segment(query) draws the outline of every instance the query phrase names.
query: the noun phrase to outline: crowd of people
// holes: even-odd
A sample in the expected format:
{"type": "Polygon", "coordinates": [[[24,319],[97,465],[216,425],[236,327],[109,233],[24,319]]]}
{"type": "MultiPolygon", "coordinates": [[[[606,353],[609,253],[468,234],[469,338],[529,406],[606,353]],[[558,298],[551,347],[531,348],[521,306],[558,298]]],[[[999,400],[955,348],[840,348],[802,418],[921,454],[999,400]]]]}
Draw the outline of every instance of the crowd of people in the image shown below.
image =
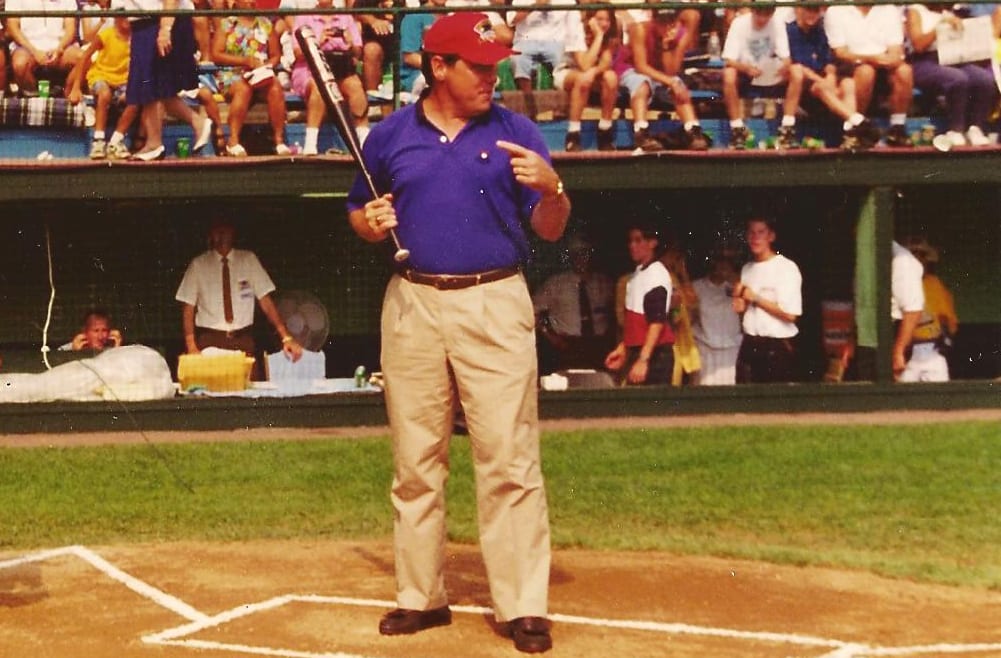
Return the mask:
{"type": "MultiPolygon", "coordinates": [[[[891,5],[777,6],[769,0],[748,0],[746,7],[708,8],[588,9],[587,3],[564,0],[407,0],[407,6],[450,7],[486,5],[496,40],[517,52],[501,65],[500,78],[509,75],[517,89],[530,90],[543,80],[568,94],[566,151],[582,150],[581,126],[586,107],[598,108],[597,149],[615,150],[614,119],[617,106],[629,107],[634,149],[709,149],[712,139],[702,132],[688,67],[708,59],[723,69],[719,86],[729,127],[728,147],[739,150],[758,142],[745,122],[750,100],[774,99],[782,114],[770,144],[782,150],[798,146],[797,117],[833,117],[843,123],[842,148],[861,151],[882,142],[896,148],[913,144],[905,123],[917,90],[931,99],[943,98],[947,147],[990,145],[992,115],[998,111],[998,87],[989,59],[942,61],[937,42],[963,32],[967,17],[990,17],[995,38],[1001,35],[1001,5],[936,3],[891,5]],[[652,107],[669,107],[681,126],[674,134],[652,133],[649,120],[652,107]],[[871,119],[884,109],[890,121],[885,133],[871,119]]],[[[319,127],[327,111],[291,34],[300,25],[312,26],[355,119],[361,141],[367,137],[370,99],[392,98],[384,76],[398,63],[402,99],[417,98],[426,84],[421,58],[423,34],[442,13],[408,13],[398,24],[380,9],[393,6],[392,0],[92,0],[6,0],[6,11],[81,11],[80,17],[11,16],[5,21],[3,37],[10,46],[0,52],[0,91],[30,96],[40,93],[39,82],[77,104],[90,95],[96,110],[91,158],[156,160],[165,156],[161,130],[166,112],[193,129],[190,151],[196,153],[212,142],[218,155],[247,156],[240,135],[253,102],[266,103],[275,155],[290,154],[285,138],[287,93],[300,96],[306,107],[303,155],[317,155],[319,127]],[[131,12],[186,9],[239,10],[234,16],[131,16],[131,12]],[[87,17],[94,10],[129,9],[129,18],[87,17]],[[339,7],[371,8],[373,13],[327,13],[339,7]],[[219,101],[228,103],[225,132],[219,101]],[[320,9],[317,15],[281,12],[320,9]],[[242,12],[256,8],[266,12],[258,17],[242,12]],[[126,149],[129,132],[137,134],[126,149]]]]}
{"type": "MultiPolygon", "coordinates": [[[[577,235],[566,247],[570,269],[547,278],[534,292],[541,372],[589,369],[608,372],[621,385],[729,385],[745,383],[781,383],[802,381],[798,323],[803,313],[803,281],[798,265],[780,252],[776,223],[766,215],[748,218],[744,234],[745,259],[736,245],[720,244],[707,255],[704,275],[693,280],[688,273],[685,251],[676,240],[652,223],[632,222],[626,232],[627,248],[635,269],[621,276],[617,282],[593,266],[594,247],[577,235]]],[[[901,381],[949,381],[947,355],[959,325],[951,294],[935,272],[940,253],[921,236],[894,243],[892,299],[896,330],[893,354],[894,376],[901,381]]],[[[851,358],[851,347],[831,357],[851,358]]]]}

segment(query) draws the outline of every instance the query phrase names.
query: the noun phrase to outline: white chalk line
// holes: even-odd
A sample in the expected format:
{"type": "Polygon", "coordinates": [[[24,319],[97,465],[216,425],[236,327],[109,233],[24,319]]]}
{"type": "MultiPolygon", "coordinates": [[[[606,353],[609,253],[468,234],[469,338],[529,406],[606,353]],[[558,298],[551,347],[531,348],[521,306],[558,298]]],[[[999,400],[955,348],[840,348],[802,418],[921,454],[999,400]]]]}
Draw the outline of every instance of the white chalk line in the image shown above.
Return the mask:
{"type": "MultiPolygon", "coordinates": [[[[125,572],[84,546],[75,545],[48,550],[1,562],[0,570],[67,556],[77,557],[128,589],[187,620],[186,624],[142,637],[143,643],[224,651],[284,658],[370,658],[365,656],[340,652],[311,652],[288,649],[199,640],[188,637],[198,632],[217,627],[243,617],[274,609],[296,602],[392,609],[397,606],[394,601],[333,596],[288,594],[252,604],[241,605],[214,615],[202,613],[179,599],[125,572]]],[[[638,620],[605,619],[553,613],[549,618],[555,623],[645,631],[676,635],[690,635],[798,645],[806,647],[829,647],[833,650],[817,658],[876,658],[884,656],[917,656],[923,654],[1001,652],[1001,643],[940,644],[890,647],[880,647],[806,635],[730,629],[638,620]]],[[[489,607],[452,605],[452,612],[484,616],[493,613],[489,607]]]]}

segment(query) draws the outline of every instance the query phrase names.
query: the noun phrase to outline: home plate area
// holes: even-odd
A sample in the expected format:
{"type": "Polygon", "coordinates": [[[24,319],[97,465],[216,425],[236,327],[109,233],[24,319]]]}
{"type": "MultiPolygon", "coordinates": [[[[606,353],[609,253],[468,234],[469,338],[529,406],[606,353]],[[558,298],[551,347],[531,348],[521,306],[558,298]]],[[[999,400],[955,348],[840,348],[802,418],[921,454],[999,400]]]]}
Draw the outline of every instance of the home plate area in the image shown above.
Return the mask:
{"type": "MultiPolygon", "coordinates": [[[[376,630],[379,617],[393,605],[392,547],[386,543],[284,540],[237,543],[190,542],[93,548],[73,546],[18,555],[0,554],[0,657],[102,658],[224,656],[275,656],[293,658],[447,658],[519,655],[492,621],[483,566],[475,546],[450,545],[447,569],[453,614],[453,625],[406,637],[381,637],[376,630]]],[[[616,553],[567,550],[554,553],[551,596],[555,648],[547,655],[582,657],[662,657],[865,658],[881,656],[1001,656],[1001,593],[895,581],[857,572],[779,566],[715,558],[692,558],[641,552],[616,553]]]]}

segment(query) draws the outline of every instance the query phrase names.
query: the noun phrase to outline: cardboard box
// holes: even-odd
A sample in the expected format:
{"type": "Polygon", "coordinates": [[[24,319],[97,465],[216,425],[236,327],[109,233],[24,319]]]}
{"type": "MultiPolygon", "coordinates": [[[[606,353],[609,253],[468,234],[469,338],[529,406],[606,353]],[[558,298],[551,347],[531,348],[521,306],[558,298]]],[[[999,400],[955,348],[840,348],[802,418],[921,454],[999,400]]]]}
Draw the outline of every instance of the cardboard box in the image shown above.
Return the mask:
{"type": "Polygon", "coordinates": [[[246,390],[249,386],[251,372],[255,359],[242,354],[210,355],[180,355],[177,372],[181,390],[185,391],[200,388],[213,392],[234,392],[246,390]]]}

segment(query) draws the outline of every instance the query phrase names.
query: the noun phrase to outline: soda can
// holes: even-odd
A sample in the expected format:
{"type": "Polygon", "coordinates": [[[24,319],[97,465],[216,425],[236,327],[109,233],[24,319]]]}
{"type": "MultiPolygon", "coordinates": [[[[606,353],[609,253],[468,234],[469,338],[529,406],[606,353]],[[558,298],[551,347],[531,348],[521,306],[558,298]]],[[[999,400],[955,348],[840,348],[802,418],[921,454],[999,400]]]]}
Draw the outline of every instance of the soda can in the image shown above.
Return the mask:
{"type": "Polygon", "coordinates": [[[176,155],[180,158],[186,158],[190,156],[191,143],[189,138],[179,138],[176,143],[176,149],[175,147],[176,155]]]}
{"type": "Polygon", "coordinates": [[[47,80],[38,80],[37,83],[38,96],[42,98],[48,98],[50,95],[50,82],[47,80]]]}

